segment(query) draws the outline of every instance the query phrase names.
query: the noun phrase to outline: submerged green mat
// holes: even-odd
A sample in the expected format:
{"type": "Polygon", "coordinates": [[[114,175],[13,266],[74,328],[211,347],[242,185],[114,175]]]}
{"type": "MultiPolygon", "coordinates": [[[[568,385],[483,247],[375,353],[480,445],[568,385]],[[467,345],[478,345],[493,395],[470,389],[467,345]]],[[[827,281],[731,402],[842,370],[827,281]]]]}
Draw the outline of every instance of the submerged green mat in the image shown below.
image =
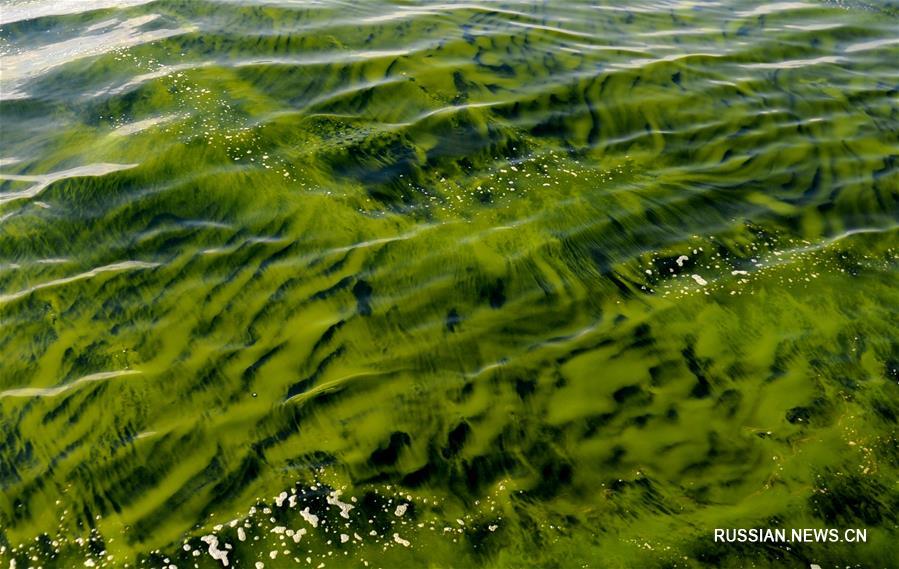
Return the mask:
{"type": "Polygon", "coordinates": [[[896,2],[749,2],[525,3],[101,1],[92,3],[11,1],[0,12],[0,567],[500,567],[896,567],[899,547],[899,11],[896,2]],[[867,542],[720,543],[712,538],[719,528],[865,528],[867,542]]]}

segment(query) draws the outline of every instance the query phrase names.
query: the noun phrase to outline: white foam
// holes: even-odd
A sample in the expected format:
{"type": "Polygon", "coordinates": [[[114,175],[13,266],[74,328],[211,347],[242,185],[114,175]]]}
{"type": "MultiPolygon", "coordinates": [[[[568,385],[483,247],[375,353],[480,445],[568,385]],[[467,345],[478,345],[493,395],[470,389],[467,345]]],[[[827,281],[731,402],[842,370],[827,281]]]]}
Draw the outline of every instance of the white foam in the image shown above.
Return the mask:
{"type": "Polygon", "coordinates": [[[219,542],[217,536],[209,534],[200,538],[203,542],[208,544],[208,553],[212,558],[220,561],[224,567],[229,567],[228,552],[219,549],[218,546],[219,542]]]}
{"type": "Polygon", "coordinates": [[[341,494],[341,491],[332,491],[326,498],[327,503],[334,506],[340,508],[340,516],[346,519],[349,519],[349,511],[355,508],[353,505],[340,501],[339,498],[341,494]]]}
{"type": "Polygon", "coordinates": [[[309,512],[309,507],[307,507],[299,513],[303,518],[306,521],[314,528],[318,528],[319,517],[309,512]]]}

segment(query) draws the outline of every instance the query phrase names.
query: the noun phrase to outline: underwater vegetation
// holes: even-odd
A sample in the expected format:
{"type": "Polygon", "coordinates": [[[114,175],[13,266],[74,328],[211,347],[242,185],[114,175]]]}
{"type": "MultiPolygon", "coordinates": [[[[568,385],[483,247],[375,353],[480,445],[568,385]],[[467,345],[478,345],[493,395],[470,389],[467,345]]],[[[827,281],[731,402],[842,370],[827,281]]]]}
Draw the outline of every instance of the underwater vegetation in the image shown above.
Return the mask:
{"type": "Polygon", "coordinates": [[[11,0],[0,12],[0,568],[147,567],[598,568],[897,567],[899,535],[899,4],[879,2],[408,2],[141,0],[57,2],[11,0]],[[720,543],[713,540],[714,528],[818,528],[867,529],[867,542],[720,543]]]}

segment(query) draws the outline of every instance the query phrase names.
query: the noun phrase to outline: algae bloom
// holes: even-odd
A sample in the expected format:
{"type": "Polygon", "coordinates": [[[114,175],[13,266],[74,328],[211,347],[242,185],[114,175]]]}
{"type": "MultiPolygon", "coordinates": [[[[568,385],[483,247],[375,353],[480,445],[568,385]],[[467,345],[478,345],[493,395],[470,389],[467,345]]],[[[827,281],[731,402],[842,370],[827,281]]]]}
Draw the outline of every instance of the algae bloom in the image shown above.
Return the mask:
{"type": "Polygon", "coordinates": [[[0,568],[336,568],[895,568],[899,554],[899,8],[893,0],[763,2],[746,0],[552,1],[3,0],[0,20],[0,568]]]}

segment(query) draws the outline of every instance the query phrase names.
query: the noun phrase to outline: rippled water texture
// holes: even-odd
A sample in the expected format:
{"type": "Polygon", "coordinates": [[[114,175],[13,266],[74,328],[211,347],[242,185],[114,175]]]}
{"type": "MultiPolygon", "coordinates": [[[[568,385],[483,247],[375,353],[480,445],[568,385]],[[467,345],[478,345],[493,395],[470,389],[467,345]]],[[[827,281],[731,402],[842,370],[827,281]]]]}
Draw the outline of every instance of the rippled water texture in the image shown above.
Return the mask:
{"type": "Polygon", "coordinates": [[[895,2],[744,2],[494,3],[5,0],[0,12],[0,566],[31,567],[640,567],[896,567],[899,522],[899,8],[895,2]],[[715,544],[715,527],[867,528],[868,543],[715,544]]]}

